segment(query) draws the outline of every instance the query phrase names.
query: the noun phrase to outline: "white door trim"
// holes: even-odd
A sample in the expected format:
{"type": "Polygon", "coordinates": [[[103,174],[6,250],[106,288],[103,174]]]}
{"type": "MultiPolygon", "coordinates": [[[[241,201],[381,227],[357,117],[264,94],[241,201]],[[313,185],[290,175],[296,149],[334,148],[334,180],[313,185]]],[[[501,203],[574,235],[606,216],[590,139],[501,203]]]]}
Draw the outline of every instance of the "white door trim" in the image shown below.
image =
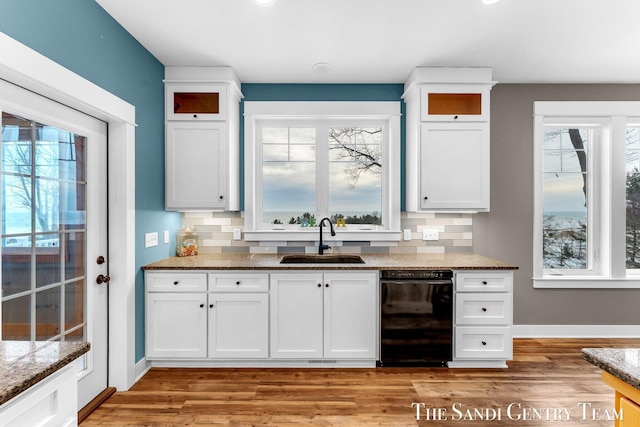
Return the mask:
{"type": "Polygon", "coordinates": [[[109,366],[109,385],[121,390],[128,390],[135,383],[135,150],[135,107],[10,37],[0,31],[0,78],[18,85],[107,122],[109,131],[109,179],[109,267],[112,280],[110,285],[109,366]]]}

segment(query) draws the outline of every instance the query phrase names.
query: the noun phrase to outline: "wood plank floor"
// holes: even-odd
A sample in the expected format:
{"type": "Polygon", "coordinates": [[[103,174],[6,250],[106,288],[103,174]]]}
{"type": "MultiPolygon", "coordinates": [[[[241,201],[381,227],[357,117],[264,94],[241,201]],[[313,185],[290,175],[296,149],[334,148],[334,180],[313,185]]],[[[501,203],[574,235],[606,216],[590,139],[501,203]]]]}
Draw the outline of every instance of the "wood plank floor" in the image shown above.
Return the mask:
{"type": "Polygon", "coordinates": [[[366,369],[151,369],[129,392],[117,392],[83,422],[81,427],[100,426],[166,426],[189,425],[212,426],[457,426],[548,426],[577,427],[612,426],[614,391],[601,382],[600,370],[582,359],[580,349],[586,347],[640,347],[640,339],[515,339],[514,344],[514,360],[508,363],[509,369],[390,368],[366,369]],[[426,419],[426,408],[432,414],[444,407],[446,419],[435,421],[426,419]],[[411,403],[424,403],[419,420],[411,403]],[[570,416],[560,411],[572,411],[570,416]],[[511,417],[507,411],[512,404],[511,417]]]}

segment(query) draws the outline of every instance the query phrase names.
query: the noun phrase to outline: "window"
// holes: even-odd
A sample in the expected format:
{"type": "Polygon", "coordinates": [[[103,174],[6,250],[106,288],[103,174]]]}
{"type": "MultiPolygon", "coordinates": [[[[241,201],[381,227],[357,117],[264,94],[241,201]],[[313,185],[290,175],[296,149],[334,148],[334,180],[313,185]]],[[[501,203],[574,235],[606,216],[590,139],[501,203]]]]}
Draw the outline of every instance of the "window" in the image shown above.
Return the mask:
{"type": "Polygon", "coordinates": [[[640,102],[536,102],[534,108],[535,123],[534,132],[535,215],[534,220],[534,287],[640,287],[640,128],[639,124],[640,102]]]}
{"type": "Polygon", "coordinates": [[[85,158],[86,137],[2,111],[1,177],[2,212],[2,338],[10,340],[79,340],[85,338],[85,267],[83,249],[85,245],[85,158]]]}
{"type": "Polygon", "coordinates": [[[399,213],[399,117],[400,105],[396,102],[245,102],[245,237],[249,240],[316,240],[318,236],[317,226],[322,218],[329,217],[336,227],[339,240],[400,240],[399,213]]]}

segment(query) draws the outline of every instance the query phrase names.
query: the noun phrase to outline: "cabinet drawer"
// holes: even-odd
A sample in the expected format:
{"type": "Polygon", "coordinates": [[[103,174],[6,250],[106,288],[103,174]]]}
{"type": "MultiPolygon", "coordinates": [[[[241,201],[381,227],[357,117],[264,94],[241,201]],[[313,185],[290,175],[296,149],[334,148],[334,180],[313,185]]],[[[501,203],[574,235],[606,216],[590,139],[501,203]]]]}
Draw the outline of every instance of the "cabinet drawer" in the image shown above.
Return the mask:
{"type": "Polygon", "coordinates": [[[267,273],[211,273],[209,276],[209,291],[216,292],[267,292],[269,289],[269,277],[267,273]]]}
{"type": "Polygon", "coordinates": [[[467,293],[456,294],[456,325],[510,325],[512,320],[512,297],[510,293],[483,293],[481,294],[467,293]]]}
{"type": "Polygon", "coordinates": [[[456,287],[456,291],[461,292],[510,292],[512,289],[512,273],[503,273],[491,271],[485,271],[487,272],[460,273],[456,273],[455,277],[456,287]]]}
{"type": "Polygon", "coordinates": [[[207,286],[207,278],[205,273],[190,273],[181,272],[177,273],[146,273],[145,280],[146,290],[149,292],[206,292],[207,286]]]}
{"type": "Polygon", "coordinates": [[[455,358],[466,359],[512,359],[512,340],[510,327],[456,327],[455,332],[455,358]]]}

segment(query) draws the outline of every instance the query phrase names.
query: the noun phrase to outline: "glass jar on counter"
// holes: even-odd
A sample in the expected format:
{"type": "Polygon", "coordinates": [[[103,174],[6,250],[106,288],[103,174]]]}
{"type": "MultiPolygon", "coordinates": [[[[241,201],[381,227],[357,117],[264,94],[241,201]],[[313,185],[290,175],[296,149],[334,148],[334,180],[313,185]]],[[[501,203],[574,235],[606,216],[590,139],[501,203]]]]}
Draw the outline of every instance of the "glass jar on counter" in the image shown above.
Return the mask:
{"type": "Polygon", "coordinates": [[[177,256],[181,257],[188,256],[194,256],[198,254],[197,239],[197,235],[191,227],[187,226],[188,227],[182,227],[177,234],[176,243],[177,250],[176,251],[177,256]]]}

